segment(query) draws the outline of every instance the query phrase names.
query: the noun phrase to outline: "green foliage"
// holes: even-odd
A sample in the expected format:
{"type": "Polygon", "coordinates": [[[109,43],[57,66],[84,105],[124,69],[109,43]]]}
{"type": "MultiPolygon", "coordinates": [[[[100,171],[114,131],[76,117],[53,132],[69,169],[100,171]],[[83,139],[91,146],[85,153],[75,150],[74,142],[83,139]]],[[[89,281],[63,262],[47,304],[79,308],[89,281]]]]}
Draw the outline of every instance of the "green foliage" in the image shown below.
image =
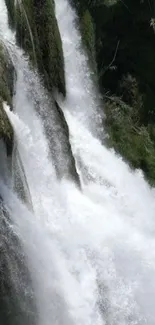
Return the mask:
{"type": "MultiPolygon", "coordinates": [[[[77,9],[80,19],[86,11],[91,15],[94,29],[95,49],[98,79],[101,93],[105,99],[104,109],[106,113],[105,125],[109,135],[108,145],[113,146],[134,168],[141,168],[150,182],[155,184],[155,91],[155,62],[154,58],[155,48],[155,4],[154,0],[147,1],[123,0],[72,0],[77,9]]],[[[86,26],[81,33],[85,36],[86,26]]],[[[88,42],[86,47],[89,49],[88,42]]]]}
{"type": "Polygon", "coordinates": [[[13,82],[14,72],[12,64],[9,58],[9,56],[6,50],[2,44],[0,44],[0,138],[2,138],[5,142],[7,146],[8,152],[8,154],[11,150],[13,141],[13,131],[9,121],[6,114],[3,109],[3,101],[6,101],[10,106],[12,102],[13,82]]]}
{"type": "Polygon", "coordinates": [[[133,120],[133,108],[125,104],[120,98],[114,97],[109,98],[105,102],[105,108],[106,116],[105,125],[109,135],[108,144],[110,147],[114,147],[116,151],[122,155],[130,164],[134,168],[142,169],[145,175],[148,179],[151,184],[155,184],[155,146],[150,134],[149,128],[143,126],[137,127],[133,120]]]}
{"type": "MultiPolygon", "coordinates": [[[[106,99],[104,107],[106,114],[106,119],[105,124],[109,134],[109,145],[114,147],[133,167],[142,169],[151,183],[155,183],[155,113],[155,62],[154,58],[155,48],[155,29],[154,25],[155,9],[155,5],[154,0],[145,1],[125,0],[70,0],[77,10],[79,17],[80,27],[82,34],[82,40],[88,52],[91,65],[93,68],[97,66],[97,72],[99,84],[101,92],[106,99]],[[105,94],[111,94],[106,97],[105,94]]],[[[32,63],[37,67],[44,79],[46,87],[51,90],[56,86],[65,96],[64,61],[60,36],[54,11],[54,1],[48,0],[23,0],[17,3],[14,10],[14,0],[6,0],[10,18],[12,25],[16,23],[16,30],[18,43],[29,53],[32,63]]]]}

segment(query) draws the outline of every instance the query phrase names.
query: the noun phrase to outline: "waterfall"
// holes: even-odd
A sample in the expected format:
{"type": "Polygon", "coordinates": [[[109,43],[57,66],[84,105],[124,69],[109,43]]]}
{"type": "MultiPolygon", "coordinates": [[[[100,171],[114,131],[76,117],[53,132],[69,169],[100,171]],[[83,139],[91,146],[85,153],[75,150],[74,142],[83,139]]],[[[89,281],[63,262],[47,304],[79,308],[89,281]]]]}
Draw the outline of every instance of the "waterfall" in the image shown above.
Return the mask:
{"type": "MultiPolygon", "coordinates": [[[[22,202],[18,194],[8,180],[12,176],[6,171],[5,155],[1,154],[0,175],[0,197],[8,218],[9,229],[11,229],[20,243],[21,250],[15,250],[17,256],[20,261],[19,266],[27,265],[28,283],[29,290],[24,307],[28,309],[26,315],[23,311],[18,319],[18,314],[14,324],[47,325],[55,324],[60,325],[139,325],[143,324],[154,325],[155,321],[154,299],[155,295],[155,202],[154,198],[155,192],[145,181],[140,171],[133,172],[125,162],[112,150],[107,149],[100,141],[96,129],[100,127],[100,115],[97,91],[91,80],[87,59],[82,49],[80,36],[75,24],[76,16],[67,0],[56,0],[56,14],[62,38],[65,62],[67,93],[66,99],[57,98],[65,116],[69,129],[71,146],[79,173],[82,186],[81,192],[70,177],[59,178],[56,171],[55,156],[60,154],[56,149],[51,156],[50,136],[57,137],[58,129],[51,117],[53,105],[44,92],[36,73],[30,70],[28,63],[22,52],[15,44],[14,34],[8,29],[7,16],[4,0],[0,0],[0,37],[6,45],[14,62],[17,75],[14,100],[14,112],[10,111],[9,107],[4,102],[4,108],[14,129],[16,143],[30,195],[33,209],[28,208],[26,203],[22,202]],[[22,250],[24,255],[24,261],[20,258],[22,250]]],[[[17,277],[11,281],[21,287],[20,293],[21,301],[25,301],[25,283],[17,277]]],[[[60,157],[62,164],[67,160],[64,152],[60,157]]],[[[10,269],[13,262],[9,260],[10,269]]],[[[61,142],[60,149],[65,143],[61,142]]],[[[17,300],[17,305],[21,303],[17,300]]]]}
{"type": "Polygon", "coordinates": [[[102,132],[101,114],[99,96],[97,92],[96,87],[92,80],[92,74],[89,69],[88,60],[82,47],[82,40],[80,35],[77,29],[74,24],[77,19],[76,15],[74,11],[69,4],[69,1],[63,0],[65,1],[57,0],[55,2],[57,19],[63,44],[63,48],[65,59],[66,84],[67,90],[67,99],[65,102],[59,99],[61,107],[63,105],[64,113],[71,112],[80,122],[85,124],[95,135],[100,135],[102,132]]]}

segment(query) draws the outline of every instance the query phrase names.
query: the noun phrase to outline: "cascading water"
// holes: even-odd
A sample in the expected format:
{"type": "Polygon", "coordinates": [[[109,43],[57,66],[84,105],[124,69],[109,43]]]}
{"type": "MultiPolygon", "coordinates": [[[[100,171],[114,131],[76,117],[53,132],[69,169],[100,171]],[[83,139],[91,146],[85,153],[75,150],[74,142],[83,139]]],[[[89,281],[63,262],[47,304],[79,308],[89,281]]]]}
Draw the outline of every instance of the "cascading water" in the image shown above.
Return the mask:
{"type": "MultiPolygon", "coordinates": [[[[39,96],[37,75],[30,71],[21,51],[15,45],[14,36],[8,28],[6,11],[4,0],[0,0],[0,35],[13,57],[17,74],[16,92],[14,100],[14,113],[10,111],[8,105],[3,105],[14,128],[18,150],[22,162],[32,201],[33,212],[29,211],[4,179],[0,178],[0,194],[4,202],[6,210],[12,218],[14,232],[18,235],[26,257],[27,264],[31,277],[36,309],[36,318],[30,320],[26,324],[47,325],[53,324],[100,325],[139,325],[143,324],[154,325],[155,321],[154,299],[155,295],[155,249],[154,190],[150,188],[144,180],[140,172],[133,173],[125,163],[111,151],[102,146],[99,140],[93,137],[91,130],[93,121],[97,127],[99,119],[96,101],[97,95],[91,81],[86,58],[81,49],[80,37],[74,24],[75,14],[67,0],[56,0],[56,12],[59,26],[62,37],[66,68],[67,94],[66,100],[59,100],[69,126],[71,143],[82,184],[82,193],[78,189],[74,183],[65,179],[61,181],[57,179],[54,162],[49,153],[49,149],[43,125],[47,128],[49,115],[37,114],[35,110],[34,96],[39,96]],[[31,97],[28,85],[28,77],[33,78],[31,97]]],[[[42,106],[45,100],[43,96],[42,106]]]]}
{"type": "Polygon", "coordinates": [[[64,112],[71,111],[73,116],[75,116],[80,122],[85,124],[92,132],[98,135],[102,132],[102,120],[100,117],[101,113],[99,105],[100,101],[94,84],[91,77],[93,76],[89,69],[88,64],[88,60],[82,48],[82,42],[81,37],[77,29],[74,25],[76,20],[76,16],[74,11],[69,4],[69,1],[64,0],[64,1],[59,0],[55,1],[56,9],[56,14],[60,31],[63,44],[63,48],[65,59],[66,84],[67,88],[67,99],[65,102],[59,99],[60,105],[64,107],[64,112]]]}

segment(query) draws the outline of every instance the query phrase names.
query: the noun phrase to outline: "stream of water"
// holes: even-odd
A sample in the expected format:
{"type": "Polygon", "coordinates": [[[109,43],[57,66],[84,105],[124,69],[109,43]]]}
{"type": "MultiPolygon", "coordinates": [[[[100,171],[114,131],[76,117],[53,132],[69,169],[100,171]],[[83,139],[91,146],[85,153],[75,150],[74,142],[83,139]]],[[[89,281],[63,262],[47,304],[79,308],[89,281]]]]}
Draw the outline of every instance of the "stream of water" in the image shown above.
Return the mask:
{"type": "MultiPolygon", "coordinates": [[[[81,190],[68,177],[58,179],[55,169],[55,162],[50,154],[49,141],[45,128],[50,113],[44,115],[36,113],[34,96],[39,96],[39,81],[37,75],[29,70],[28,64],[22,53],[15,44],[14,34],[10,31],[7,21],[7,12],[5,7],[4,0],[0,0],[0,36],[13,56],[17,77],[13,113],[4,102],[4,108],[14,129],[17,148],[21,159],[31,199],[32,208],[23,203],[16,192],[8,184],[2,176],[0,180],[0,192],[6,208],[12,220],[14,230],[20,241],[25,255],[33,286],[37,318],[36,325],[95,325],[155,325],[155,310],[154,306],[155,286],[155,191],[149,187],[140,171],[133,172],[124,161],[111,150],[102,145],[95,130],[101,127],[97,91],[92,82],[87,60],[82,48],[80,35],[76,26],[76,16],[74,11],[67,0],[56,0],[56,13],[63,44],[67,90],[67,96],[65,100],[58,98],[69,128],[71,146],[80,178],[81,190]],[[33,80],[31,95],[28,79],[33,80]]],[[[1,153],[1,175],[5,167],[7,158],[1,153]]],[[[40,105],[44,110],[45,97],[41,95],[40,105]]],[[[60,159],[67,160],[65,153],[60,159]]],[[[52,129],[56,127],[51,124],[52,129]]],[[[26,324],[32,325],[32,322],[26,324]]]]}

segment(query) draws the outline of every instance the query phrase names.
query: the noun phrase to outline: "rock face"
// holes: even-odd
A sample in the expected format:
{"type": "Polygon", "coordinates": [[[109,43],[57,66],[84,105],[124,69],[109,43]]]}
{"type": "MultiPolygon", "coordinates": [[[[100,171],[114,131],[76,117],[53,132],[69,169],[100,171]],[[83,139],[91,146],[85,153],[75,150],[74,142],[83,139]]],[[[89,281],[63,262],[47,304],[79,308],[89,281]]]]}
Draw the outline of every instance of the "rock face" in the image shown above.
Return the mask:
{"type": "MultiPolygon", "coordinates": [[[[4,325],[19,325],[21,324],[25,325],[29,323],[35,325],[38,323],[36,309],[33,298],[34,294],[29,273],[26,264],[26,260],[19,241],[18,237],[13,230],[14,225],[12,224],[10,216],[0,195],[0,324],[4,325]]],[[[13,143],[13,130],[5,112],[3,109],[3,101],[7,102],[11,108],[13,93],[15,71],[7,50],[4,45],[0,42],[0,140],[2,140],[0,148],[0,152],[2,155],[0,160],[2,177],[3,176],[5,182],[5,166],[6,160],[3,161],[3,150],[5,151],[4,143],[6,146],[7,154],[11,156],[13,143]]]]}
{"type": "Polygon", "coordinates": [[[55,160],[55,164],[58,176],[59,177],[61,178],[66,177],[73,180],[77,185],[80,189],[80,181],[78,173],[76,169],[76,164],[75,159],[73,155],[71,146],[69,138],[69,136],[70,138],[68,125],[65,119],[65,117],[61,108],[57,102],[55,102],[55,106],[56,110],[55,117],[56,121],[55,126],[57,123],[57,141],[59,141],[59,147],[56,143],[55,139],[53,139],[52,143],[52,147],[56,149],[58,153],[58,146],[59,148],[59,155],[56,154],[56,151],[53,158],[55,160]],[[65,163],[64,160],[64,156],[65,158],[65,163]],[[61,143],[61,147],[60,149],[60,145],[61,143]]]}
{"type": "Polygon", "coordinates": [[[50,0],[31,0],[17,1],[15,5],[14,0],[6,0],[6,4],[8,9],[10,25],[16,30],[16,36],[18,44],[28,53],[32,64],[37,68],[43,78],[44,83],[47,89],[50,91],[54,90],[55,88],[65,96],[66,92],[65,86],[64,65],[62,46],[60,35],[55,14],[55,9],[54,2],[50,0]]]}
{"type": "Polygon", "coordinates": [[[13,140],[13,131],[10,123],[8,119],[6,114],[3,109],[3,101],[7,102],[11,107],[12,103],[13,89],[14,77],[14,69],[10,58],[8,53],[6,49],[2,43],[0,43],[0,138],[3,139],[6,145],[8,154],[10,154],[12,150],[13,140]]]}
{"type": "MultiPolygon", "coordinates": [[[[49,99],[48,112],[48,122],[47,120],[45,102],[41,102],[41,107],[40,104],[36,105],[36,111],[39,113],[42,107],[44,107],[43,113],[41,114],[46,135],[49,140],[49,147],[50,151],[54,157],[56,170],[59,177],[62,178],[66,176],[73,178],[79,186],[79,178],[76,170],[75,163],[69,140],[69,132],[65,118],[59,106],[54,104],[55,98],[54,94],[62,93],[65,98],[66,92],[64,70],[64,62],[62,44],[55,13],[55,0],[25,0],[21,1],[5,0],[8,11],[10,25],[16,32],[17,43],[22,47],[29,56],[31,65],[37,69],[41,76],[46,93],[49,99]],[[60,149],[59,156],[55,153],[60,149]],[[57,134],[55,131],[56,128],[57,134]]],[[[87,33],[87,42],[89,45],[89,33],[87,33]]],[[[87,16],[85,20],[87,21],[87,16]]]]}

